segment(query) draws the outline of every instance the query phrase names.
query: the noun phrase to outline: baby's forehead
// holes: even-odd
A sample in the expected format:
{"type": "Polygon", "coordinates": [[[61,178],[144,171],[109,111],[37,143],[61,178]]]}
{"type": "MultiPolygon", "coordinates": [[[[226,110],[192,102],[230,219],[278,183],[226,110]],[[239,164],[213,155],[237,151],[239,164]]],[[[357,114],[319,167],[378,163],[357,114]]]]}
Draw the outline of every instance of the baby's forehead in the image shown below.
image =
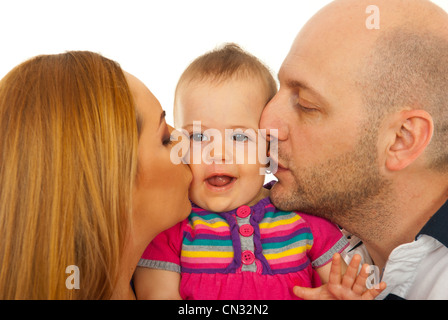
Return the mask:
{"type": "Polygon", "coordinates": [[[175,99],[174,108],[175,126],[178,127],[186,124],[191,124],[192,119],[200,120],[204,123],[208,122],[215,123],[225,123],[233,127],[245,123],[252,125],[255,119],[257,122],[267,102],[267,95],[266,90],[261,81],[256,81],[255,77],[249,78],[245,77],[238,79],[233,79],[225,81],[212,81],[202,80],[190,81],[178,87],[175,99]]]}
{"type": "Polygon", "coordinates": [[[238,82],[239,83],[243,83],[245,82],[254,84],[254,83],[260,87],[260,90],[267,90],[265,85],[267,80],[262,77],[261,75],[250,72],[245,72],[241,71],[241,72],[231,74],[231,75],[222,74],[218,75],[210,74],[192,74],[188,77],[181,78],[177,85],[176,94],[178,94],[178,91],[204,86],[204,87],[215,88],[222,86],[226,84],[238,82]]]}
{"type": "Polygon", "coordinates": [[[238,129],[242,130],[251,129],[258,129],[261,112],[232,112],[232,110],[226,110],[226,112],[221,112],[210,110],[210,112],[201,111],[197,112],[191,112],[180,114],[175,121],[175,126],[178,128],[182,128],[195,131],[210,129],[216,129],[224,132],[224,130],[234,130],[238,129]]]}
{"type": "Polygon", "coordinates": [[[232,89],[225,92],[226,96],[230,98],[240,95],[246,95],[255,91],[257,96],[266,97],[266,102],[270,94],[265,82],[260,76],[250,74],[243,76],[233,76],[229,78],[215,78],[211,76],[207,77],[198,77],[183,81],[179,83],[176,89],[174,102],[175,102],[174,107],[184,107],[184,104],[180,103],[194,96],[208,96],[212,97],[227,89],[232,89]]]}

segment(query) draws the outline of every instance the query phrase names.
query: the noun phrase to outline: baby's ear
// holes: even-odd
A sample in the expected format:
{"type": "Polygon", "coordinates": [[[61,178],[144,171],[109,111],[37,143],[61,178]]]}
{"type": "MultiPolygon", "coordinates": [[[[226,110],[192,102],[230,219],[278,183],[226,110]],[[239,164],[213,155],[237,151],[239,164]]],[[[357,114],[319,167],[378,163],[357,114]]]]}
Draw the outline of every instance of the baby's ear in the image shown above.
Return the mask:
{"type": "Polygon", "coordinates": [[[417,159],[424,151],[430,142],[432,137],[434,128],[432,116],[426,110],[409,110],[405,111],[402,111],[396,114],[394,119],[391,124],[389,134],[391,143],[386,151],[386,166],[388,170],[395,171],[401,170],[407,167],[417,159]]]}

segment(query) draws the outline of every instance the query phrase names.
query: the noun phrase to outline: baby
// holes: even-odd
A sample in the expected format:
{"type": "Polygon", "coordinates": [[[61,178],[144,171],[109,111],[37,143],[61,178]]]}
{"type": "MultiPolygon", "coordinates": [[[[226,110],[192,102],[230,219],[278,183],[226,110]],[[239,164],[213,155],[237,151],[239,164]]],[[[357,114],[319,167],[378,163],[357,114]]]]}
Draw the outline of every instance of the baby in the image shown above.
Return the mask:
{"type": "MultiPolygon", "coordinates": [[[[183,73],[176,88],[174,111],[175,126],[188,133],[190,140],[190,151],[185,160],[190,164],[193,176],[190,192],[193,210],[186,220],[158,235],[146,249],[133,278],[138,299],[298,299],[293,290],[295,286],[316,288],[328,282],[333,254],[342,252],[348,244],[346,239],[335,225],[324,219],[299,212],[283,212],[272,206],[269,197],[269,190],[274,181],[263,187],[265,176],[259,173],[267,168],[266,143],[258,132],[258,125],[263,109],[277,91],[276,83],[268,69],[256,58],[232,43],[196,59],[183,73]]],[[[344,263],[338,259],[338,267],[344,263]]]]}

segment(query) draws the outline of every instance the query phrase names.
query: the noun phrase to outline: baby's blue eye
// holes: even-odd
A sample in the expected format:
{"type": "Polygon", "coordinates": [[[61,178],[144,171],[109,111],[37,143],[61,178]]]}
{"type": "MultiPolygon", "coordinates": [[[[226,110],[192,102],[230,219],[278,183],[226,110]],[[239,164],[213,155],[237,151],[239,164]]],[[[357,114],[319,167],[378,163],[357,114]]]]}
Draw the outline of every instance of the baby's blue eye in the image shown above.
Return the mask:
{"type": "Polygon", "coordinates": [[[232,135],[232,139],[235,141],[240,142],[244,142],[249,140],[247,139],[249,139],[247,135],[239,133],[236,133],[232,135]]]}
{"type": "Polygon", "coordinates": [[[209,140],[208,137],[201,133],[194,133],[190,135],[190,140],[197,141],[195,142],[207,141],[209,140]]]}

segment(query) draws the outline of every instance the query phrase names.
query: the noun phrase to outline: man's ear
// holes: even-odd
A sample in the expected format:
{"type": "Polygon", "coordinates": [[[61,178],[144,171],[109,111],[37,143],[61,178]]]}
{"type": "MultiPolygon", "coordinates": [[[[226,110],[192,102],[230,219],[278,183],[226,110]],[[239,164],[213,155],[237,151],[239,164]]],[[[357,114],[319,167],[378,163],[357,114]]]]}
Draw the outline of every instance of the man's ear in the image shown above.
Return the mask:
{"type": "Polygon", "coordinates": [[[388,170],[396,171],[404,169],[420,156],[431,141],[434,129],[432,116],[426,110],[406,110],[396,114],[396,118],[393,120],[392,127],[393,133],[392,142],[389,146],[387,151],[386,166],[388,170]]]}

